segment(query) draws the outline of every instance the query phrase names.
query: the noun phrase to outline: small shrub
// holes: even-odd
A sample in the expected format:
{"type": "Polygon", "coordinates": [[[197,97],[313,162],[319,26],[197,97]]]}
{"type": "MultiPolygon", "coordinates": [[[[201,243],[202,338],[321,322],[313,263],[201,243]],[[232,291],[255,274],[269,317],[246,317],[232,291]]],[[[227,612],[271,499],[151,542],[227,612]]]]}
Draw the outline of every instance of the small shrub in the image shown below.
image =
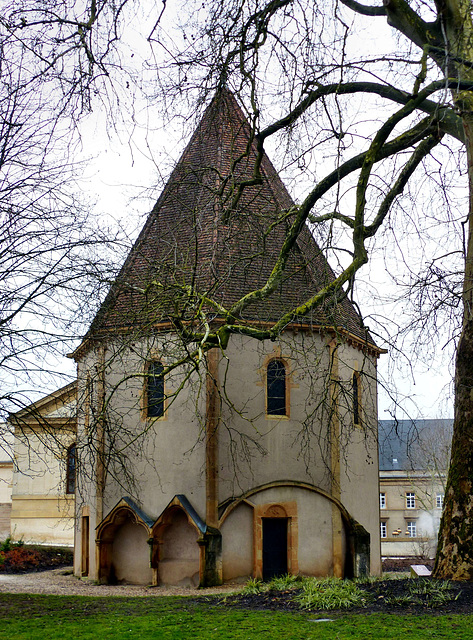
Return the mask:
{"type": "Polygon", "coordinates": [[[24,546],[24,541],[21,539],[15,542],[12,541],[11,536],[8,536],[5,540],[0,546],[0,551],[3,552],[7,553],[11,551],[12,549],[22,547],[24,546]]]}
{"type": "Polygon", "coordinates": [[[20,543],[9,543],[9,551],[0,551],[0,571],[10,573],[14,573],[43,570],[66,565],[72,564],[72,550],[68,549],[50,547],[32,546],[25,545],[22,540],[20,543]]]}
{"type": "Polygon", "coordinates": [[[420,604],[420,601],[409,594],[400,594],[402,595],[390,596],[386,597],[384,601],[386,605],[393,606],[404,607],[408,607],[415,604],[420,604]]]}
{"type": "Polygon", "coordinates": [[[0,546],[0,552],[7,552],[11,550],[12,544],[11,538],[9,535],[5,540],[0,546]]]}
{"type": "Polygon", "coordinates": [[[9,566],[12,569],[16,571],[24,571],[33,569],[39,565],[40,560],[40,556],[39,552],[33,549],[28,549],[25,547],[13,547],[7,553],[5,557],[5,561],[9,566]]]}
{"type": "Polygon", "coordinates": [[[368,600],[367,594],[358,587],[356,583],[352,581],[333,578],[320,579],[313,578],[302,581],[302,590],[294,598],[298,603],[302,609],[318,609],[323,610],[346,609],[354,607],[362,607],[366,605],[368,600]]]}

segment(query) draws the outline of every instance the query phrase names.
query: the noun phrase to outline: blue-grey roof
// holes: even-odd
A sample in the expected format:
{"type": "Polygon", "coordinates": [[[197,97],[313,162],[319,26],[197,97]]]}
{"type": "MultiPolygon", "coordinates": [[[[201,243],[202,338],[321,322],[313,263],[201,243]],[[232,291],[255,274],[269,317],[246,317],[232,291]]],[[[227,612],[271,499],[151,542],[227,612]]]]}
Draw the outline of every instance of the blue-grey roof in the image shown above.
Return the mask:
{"type": "Polygon", "coordinates": [[[190,502],[184,494],[177,494],[176,496],[179,500],[182,506],[186,512],[191,518],[194,522],[203,535],[207,530],[207,525],[199,516],[190,502]]]}
{"type": "Polygon", "coordinates": [[[128,505],[145,524],[149,527],[151,527],[154,521],[151,517],[146,514],[129,496],[125,496],[121,499],[126,502],[128,505]]]}
{"type": "Polygon", "coordinates": [[[453,419],[427,419],[423,420],[382,420],[378,422],[379,467],[380,471],[411,470],[425,470],[435,465],[437,468],[440,461],[440,467],[447,468],[453,424],[453,419]]]}

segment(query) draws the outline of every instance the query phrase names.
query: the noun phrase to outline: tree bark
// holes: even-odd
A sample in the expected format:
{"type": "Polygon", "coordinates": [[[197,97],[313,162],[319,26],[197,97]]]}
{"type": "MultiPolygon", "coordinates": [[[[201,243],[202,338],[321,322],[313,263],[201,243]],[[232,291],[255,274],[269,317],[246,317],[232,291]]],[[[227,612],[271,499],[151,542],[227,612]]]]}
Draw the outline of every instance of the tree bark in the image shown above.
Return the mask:
{"type": "MultiPolygon", "coordinates": [[[[462,332],[457,347],[455,377],[455,400],[454,423],[450,466],[447,481],[443,515],[439,532],[439,540],[434,573],[434,577],[458,580],[473,580],[473,498],[472,493],[473,471],[473,95],[471,91],[454,92],[453,99],[463,121],[468,166],[469,192],[468,228],[465,251],[465,269],[462,299],[463,309],[462,332]]],[[[470,2],[466,0],[438,0],[439,21],[443,26],[445,37],[445,63],[449,76],[464,80],[473,80],[473,71],[471,65],[473,58],[473,29],[470,2]]]]}
{"type": "Polygon", "coordinates": [[[473,473],[473,96],[461,97],[466,138],[469,182],[469,209],[463,292],[463,321],[462,332],[457,347],[455,377],[455,411],[450,466],[447,480],[444,507],[439,533],[439,538],[434,573],[434,577],[458,580],[473,580],[473,497],[472,493],[473,473]]]}
{"type": "Polygon", "coordinates": [[[450,468],[447,481],[444,508],[439,534],[439,541],[434,572],[434,577],[458,580],[473,580],[473,502],[472,489],[473,467],[473,323],[471,318],[465,326],[457,348],[455,384],[455,416],[450,468]]]}

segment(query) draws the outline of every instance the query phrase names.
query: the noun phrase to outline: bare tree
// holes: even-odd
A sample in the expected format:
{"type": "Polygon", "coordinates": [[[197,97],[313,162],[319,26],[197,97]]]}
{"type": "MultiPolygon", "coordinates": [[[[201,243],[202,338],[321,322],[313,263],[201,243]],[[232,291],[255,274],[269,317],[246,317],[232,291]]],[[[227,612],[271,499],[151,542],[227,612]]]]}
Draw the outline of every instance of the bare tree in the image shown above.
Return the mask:
{"type": "MultiPolygon", "coordinates": [[[[204,87],[204,95],[219,86],[228,85],[246,97],[255,138],[260,152],[284,131],[291,134],[290,150],[296,167],[306,169],[317,148],[330,138],[335,167],[324,179],[306,174],[307,196],[287,216],[292,221],[286,243],[267,283],[224,311],[228,320],[210,340],[225,340],[227,334],[240,329],[234,319],[251,301],[270,295],[284,273],[286,249],[293,244],[304,221],[312,223],[324,238],[329,251],[341,246],[346,255],[340,257],[341,273],[327,288],[301,304],[297,311],[308,310],[347,285],[351,290],[355,273],[367,262],[371,239],[389,225],[389,213],[394,202],[400,198],[413,174],[420,167],[425,167],[425,176],[434,176],[428,156],[442,162],[437,146],[445,150],[445,134],[462,144],[471,158],[472,80],[471,40],[472,28],[470,3],[458,0],[429,2],[388,1],[372,7],[353,0],[342,0],[322,10],[302,2],[276,0],[269,2],[211,4],[205,20],[198,10],[185,25],[188,45],[181,51],[173,50],[168,66],[176,70],[177,82],[168,86],[173,95],[196,86],[204,87]],[[372,18],[373,28],[383,16],[400,35],[397,52],[352,53],[351,38],[357,39],[355,14],[372,18]],[[361,109],[373,95],[380,112],[386,110],[386,118],[355,127],[349,109],[362,94],[361,109]],[[337,223],[351,234],[352,244],[350,250],[337,239],[337,223]],[[346,179],[356,195],[350,201],[343,197],[346,179]],[[364,149],[354,154],[362,138],[364,149]]],[[[470,521],[472,462],[470,404],[471,377],[472,237],[470,229],[471,203],[465,230],[465,264],[462,281],[463,329],[457,345],[455,400],[455,425],[450,472],[435,575],[465,580],[472,577],[471,539],[473,532],[464,525],[470,521]]],[[[263,333],[252,330],[255,337],[275,337],[288,320],[287,315],[263,333]]],[[[229,208],[235,207],[248,184],[237,182],[228,200],[229,208]]],[[[170,45],[156,28],[149,38],[157,47],[170,45]]],[[[253,184],[260,180],[258,159],[254,167],[253,184]]],[[[447,217],[441,222],[451,229],[452,220],[447,217]]],[[[437,192],[443,197],[443,183],[437,192]]]]}
{"type": "MultiPolygon", "coordinates": [[[[471,553],[472,530],[464,526],[470,519],[472,465],[471,435],[473,431],[470,406],[472,339],[472,256],[473,246],[471,228],[471,217],[473,209],[473,193],[472,174],[469,170],[470,201],[465,246],[465,267],[463,283],[463,316],[462,331],[457,347],[455,386],[455,419],[450,468],[446,492],[446,502],[440,530],[435,573],[438,577],[447,577],[459,579],[471,579],[473,560],[471,553]]],[[[370,16],[385,16],[390,24],[422,52],[424,68],[429,60],[433,61],[449,86],[454,107],[461,119],[464,133],[464,143],[470,164],[472,153],[472,112],[473,98],[467,84],[472,78],[471,38],[473,31],[470,3],[458,1],[436,2],[427,7],[413,6],[403,0],[391,0],[378,7],[367,7],[351,0],[343,0],[344,4],[356,11],[370,16]],[[449,78],[455,82],[449,83],[449,78]]]]}
{"type": "Polygon", "coordinates": [[[1,387],[0,412],[16,410],[30,403],[40,379],[43,385],[51,386],[44,376],[58,373],[57,361],[84,331],[90,313],[87,309],[94,298],[99,302],[101,285],[107,282],[112,271],[108,269],[104,255],[98,260],[96,249],[112,239],[90,214],[91,202],[85,198],[78,181],[84,166],[77,158],[82,155],[79,124],[91,111],[94,101],[103,101],[112,90],[113,84],[105,65],[113,57],[121,7],[93,0],[89,3],[62,2],[46,7],[35,2],[3,3],[0,9],[0,291],[0,371],[1,387]]]}
{"type": "MultiPolygon", "coordinates": [[[[218,196],[222,205],[222,221],[230,221],[250,188],[261,184],[264,150],[275,138],[305,180],[305,198],[280,213],[270,226],[286,225],[285,240],[264,283],[226,306],[211,289],[173,285],[173,298],[181,302],[187,314],[177,313],[173,320],[184,347],[183,359],[191,366],[216,345],[225,349],[232,334],[262,340],[276,340],[295,317],[302,317],[331,300],[339,302],[353,291],[355,274],[368,262],[368,255],[377,235],[389,224],[394,202],[401,202],[414,173],[423,168],[435,187],[434,165],[441,160],[447,136],[466,147],[470,158],[472,74],[470,41],[472,30],[469,4],[458,1],[425,3],[390,0],[381,6],[366,6],[354,0],[341,0],[322,12],[309,3],[286,0],[246,3],[211,3],[203,17],[200,5],[184,26],[184,46],[178,51],[160,26],[161,11],[148,38],[154,52],[159,54],[158,79],[169,100],[197,86],[201,105],[214,90],[229,86],[241,95],[251,126],[250,142],[258,148],[251,177],[239,178],[238,159],[223,178],[218,196]],[[288,260],[307,223],[311,224],[324,250],[338,261],[337,275],[264,328],[260,322],[240,322],[251,305],[270,299],[286,277],[288,260]],[[359,37],[351,23],[356,12],[373,18],[386,17],[403,38],[397,52],[357,56],[350,47],[351,39],[359,37]],[[369,99],[377,112],[368,123],[349,115],[354,106],[362,112],[369,99]],[[310,162],[326,145],[327,170],[310,162]],[[203,308],[212,310],[223,321],[211,324],[200,313],[203,308]],[[172,53],[163,63],[163,51],[172,53]]],[[[97,77],[107,73],[107,58],[120,37],[119,18],[124,6],[91,2],[81,19],[71,18],[72,8],[61,4],[59,13],[31,11],[29,6],[13,8],[2,22],[7,45],[21,40],[24,55],[32,53],[46,74],[32,74],[42,82],[56,79],[65,96],[61,113],[78,114],[77,107],[89,108],[97,77]],[[30,40],[18,37],[21,33],[31,34],[30,40]]],[[[472,577],[471,535],[463,529],[469,517],[473,457],[468,455],[473,425],[469,417],[471,364],[472,248],[471,234],[467,231],[463,302],[464,311],[463,330],[457,350],[456,417],[451,467],[436,575],[461,579],[472,577]]],[[[139,293],[148,296],[163,289],[158,279],[139,293]]],[[[449,216],[441,222],[449,229],[449,216]]],[[[242,158],[251,156],[249,146],[242,158]]]]}

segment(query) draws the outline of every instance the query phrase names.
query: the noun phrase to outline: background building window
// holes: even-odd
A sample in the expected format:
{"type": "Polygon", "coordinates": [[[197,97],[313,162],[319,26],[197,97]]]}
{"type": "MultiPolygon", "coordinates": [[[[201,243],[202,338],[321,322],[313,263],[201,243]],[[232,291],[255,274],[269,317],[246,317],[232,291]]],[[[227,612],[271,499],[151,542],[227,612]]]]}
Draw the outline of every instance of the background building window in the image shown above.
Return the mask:
{"type": "Polygon", "coordinates": [[[409,509],[415,509],[416,507],[416,497],[414,492],[407,492],[406,495],[406,508],[409,509]]]}
{"type": "Polygon", "coordinates": [[[436,497],[436,508],[443,508],[444,496],[443,494],[437,494],[436,497]]]}
{"type": "Polygon", "coordinates": [[[85,412],[84,421],[84,425],[86,434],[88,435],[90,426],[92,423],[94,412],[94,389],[93,380],[91,376],[91,372],[87,370],[86,380],[85,397],[84,408],[85,412]]]}
{"type": "Polygon", "coordinates": [[[76,444],[74,443],[67,449],[66,474],[66,494],[75,494],[76,466],[76,444]]]}
{"type": "Polygon", "coordinates": [[[380,509],[385,509],[386,507],[386,494],[381,492],[379,497],[380,499],[380,509]]]}
{"type": "Polygon", "coordinates": [[[412,538],[416,537],[417,534],[416,523],[415,521],[408,521],[407,524],[407,531],[406,533],[408,537],[412,538]]]}
{"type": "Polygon", "coordinates": [[[267,378],[267,402],[266,411],[267,415],[282,416],[288,415],[287,409],[286,392],[286,388],[287,382],[286,377],[286,367],[283,361],[275,358],[268,363],[266,372],[267,378]]]}
{"type": "Polygon", "coordinates": [[[381,521],[380,524],[380,536],[383,540],[383,538],[387,538],[387,524],[385,521],[381,521]]]}
{"type": "Polygon", "coordinates": [[[154,418],[158,418],[164,415],[165,406],[164,383],[164,367],[160,361],[153,361],[149,363],[147,371],[147,417],[154,418]]]}

